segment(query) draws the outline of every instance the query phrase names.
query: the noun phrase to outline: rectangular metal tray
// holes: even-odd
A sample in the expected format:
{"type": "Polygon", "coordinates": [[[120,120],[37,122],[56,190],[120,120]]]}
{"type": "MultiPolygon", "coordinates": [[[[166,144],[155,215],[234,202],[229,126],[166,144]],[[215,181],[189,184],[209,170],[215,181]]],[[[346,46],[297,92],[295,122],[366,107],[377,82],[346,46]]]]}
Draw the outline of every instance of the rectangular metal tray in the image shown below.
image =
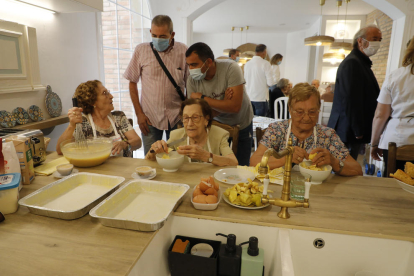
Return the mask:
{"type": "Polygon", "coordinates": [[[147,180],[131,180],[113,194],[90,211],[91,216],[99,219],[103,225],[111,227],[143,231],[154,231],[161,228],[169,216],[180,204],[185,193],[189,190],[189,186],[185,184],[180,184],[147,180]]]}
{"type": "Polygon", "coordinates": [[[67,220],[71,220],[79,218],[85,215],[95,206],[116,189],[126,178],[116,176],[112,176],[90,173],[77,173],[61,179],[50,184],[19,200],[19,205],[28,207],[29,211],[35,214],[50,217],[67,220]]]}

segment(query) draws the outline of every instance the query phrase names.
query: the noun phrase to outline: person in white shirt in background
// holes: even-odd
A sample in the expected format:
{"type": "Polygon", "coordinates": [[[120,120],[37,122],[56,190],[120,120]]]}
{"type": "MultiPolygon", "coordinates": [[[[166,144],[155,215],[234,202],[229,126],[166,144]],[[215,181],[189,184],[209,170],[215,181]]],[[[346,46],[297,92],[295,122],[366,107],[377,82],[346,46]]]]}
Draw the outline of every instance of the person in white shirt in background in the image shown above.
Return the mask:
{"type": "Polygon", "coordinates": [[[325,93],[325,88],[324,90],[321,86],[320,88],[320,81],[316,79],[314,79],[311,83],[311,85],[318,89],[318,91],[320,92],[320,96],[321,95],[325,93]]]}
{"type": "MultiPolygon", "coordinates": [[[[398,147],[414,144],[414,49],[414,38],[409,41],[402,63],[402,66],[389,74],[383,84],[377,99],[378,104],[376,108],[372,126],[371,147],[371,155],[374,160],[380,161],[383,156],[386,174],[393,173],[387,171],[388,153],[388,142],[395,142],[398,147]]],[[[396,165],[396,169],[404,170],[405,161],[397,160],[396,165]]],[[[384,174],[385,178],[390,176],[384,174]]],[[[414,162],[414,155],[411,160],[414,162]]]]}
{"type": "Polygon", "coordinates": [[[236,49],[233,49],[229,51],[229,59],[235,61],[235,62],[239,62],[240,58],[240,51],[236,49]]]}
{"type": "Polygon", "coordinates": [[[276,88],[278,83],[280,79],[280,69],[279,67],[282,62],[283,58],[283,57],[280,53],[276,54],[270,59],[271,68],[274,81],[275,84],[269,88],[270,91],[276,88]]]}
{"type": "Polygon", "coordinates": [[[246,83],[246,87],[247,93],[254,107],[255,111],[254,115],[262,116],[266,116],[268,111],[269,87],[276,84],[273,79],[271,67],[270,63],[264,59],[267,54],[266,45],[262,44],[257,45],[255,50],[256,54],[249,62],[247,62],[244,68],[244,76],[246,83]]]}

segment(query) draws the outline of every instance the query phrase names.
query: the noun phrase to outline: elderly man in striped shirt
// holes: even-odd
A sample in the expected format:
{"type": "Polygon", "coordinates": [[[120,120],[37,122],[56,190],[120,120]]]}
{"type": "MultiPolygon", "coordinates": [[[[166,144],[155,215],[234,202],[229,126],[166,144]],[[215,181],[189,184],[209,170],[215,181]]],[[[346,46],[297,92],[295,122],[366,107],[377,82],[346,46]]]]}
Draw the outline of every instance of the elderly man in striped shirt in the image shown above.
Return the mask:
{"type": "Polygon", "coordinates": [[[148,43],[142,43],[136,46],[133,56],[123,76],[130,81],[129,86],[130,94],[136,113],[144,144],[144,152],[147,153],[154,142],[162,139],[164,130],[168,141],[170,131],[176,128],[176,124],[179,122],[179,111],[182,100],[177,90],[167,76],[156,57],[153,48],[154,48],[177,85],[184,94],[186,81],[188,76],[188,67],[185,59],[186,45],[182,43],[174,41],[173,24],[169,16],[164,15],[159,15],[153,18],[151,26],[152,44],[148,43]],[[139,97],[137,83],[141,79],[141,100],[139,97]]]}

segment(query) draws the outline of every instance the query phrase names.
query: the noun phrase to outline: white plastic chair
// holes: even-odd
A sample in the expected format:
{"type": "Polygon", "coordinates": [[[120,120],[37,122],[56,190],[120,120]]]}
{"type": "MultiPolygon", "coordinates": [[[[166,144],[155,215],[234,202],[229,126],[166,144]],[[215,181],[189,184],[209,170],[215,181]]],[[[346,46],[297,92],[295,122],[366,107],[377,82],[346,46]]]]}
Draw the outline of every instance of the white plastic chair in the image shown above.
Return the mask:
{"type": "Polygon", "coordinates": [[[290,118],[290,114],[288,114],[288,97],[280,97],[276,99],[274,103],[274,113],[275,119],[288,119],[290,118]]]}
{"type": "Polygon", "coordinates": [[[332,102],[324,102],[322,99],[321,101],[321,111],[319,115],[319,119],[318,123],[325,126],[327,125],[329,120],[332,108],[332,102]]]}

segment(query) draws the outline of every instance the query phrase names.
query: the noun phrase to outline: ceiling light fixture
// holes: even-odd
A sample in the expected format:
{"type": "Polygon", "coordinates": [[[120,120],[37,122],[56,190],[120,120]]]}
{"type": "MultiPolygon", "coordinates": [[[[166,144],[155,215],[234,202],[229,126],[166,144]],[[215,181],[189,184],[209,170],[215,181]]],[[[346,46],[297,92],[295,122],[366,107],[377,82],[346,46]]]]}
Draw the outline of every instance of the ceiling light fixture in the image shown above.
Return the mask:
{"type": "MultiPolygon", "coordinates": [[[[335,40],[334,37],[321,35],[316,35],[318,36],[314,36],[306,38],[305,38],[304,42],[306,46],[328,46],[332,44],[335,40]]],[[[325,3],[325,0],[320,0],[321,12],[321,25],[320,29],[322,29],[322,8],[325,3]]]]}
{"type": "Polygon", "coordinates": [[[323,62],[329,62],[333,65],[341,62],[345,59],[345,55],[344,54],[336,53],[325,53],[323,56],[323,62]]]}
{"type": "MultiPolygon", "coordinates": [[[[352,43],[346,42],[344,41],[344,37],[342,42],[335,42],[331,44],[330,48],[330,52],[337,53],[345,54],[345,55],[349,54],[352,50],[353,48],[352,43]]],[[[348,3],[352,0],[345,0],[346,2],[346,11],[344,28],[346,31],[346,25],[347,15],[348,3]]],[[[337,18],[337,26],[339,26],[339,21],[337,18]]],[[[338,18],[339,16],[339,7],[338,9],[338,18]]],[[[341,0],[341,4],[342,6],[342,2],[341,0]]]]}
{"type": "Polygon", "coordinates": [[[56,12],[56,11],[46,8],[36,5],[23,1],[19,0],[12,0],[12,2],[18,3],[26,6],[30,6],[30,7],[39,11],[46,12],[51,14],[55,14],[56,12]]]}

